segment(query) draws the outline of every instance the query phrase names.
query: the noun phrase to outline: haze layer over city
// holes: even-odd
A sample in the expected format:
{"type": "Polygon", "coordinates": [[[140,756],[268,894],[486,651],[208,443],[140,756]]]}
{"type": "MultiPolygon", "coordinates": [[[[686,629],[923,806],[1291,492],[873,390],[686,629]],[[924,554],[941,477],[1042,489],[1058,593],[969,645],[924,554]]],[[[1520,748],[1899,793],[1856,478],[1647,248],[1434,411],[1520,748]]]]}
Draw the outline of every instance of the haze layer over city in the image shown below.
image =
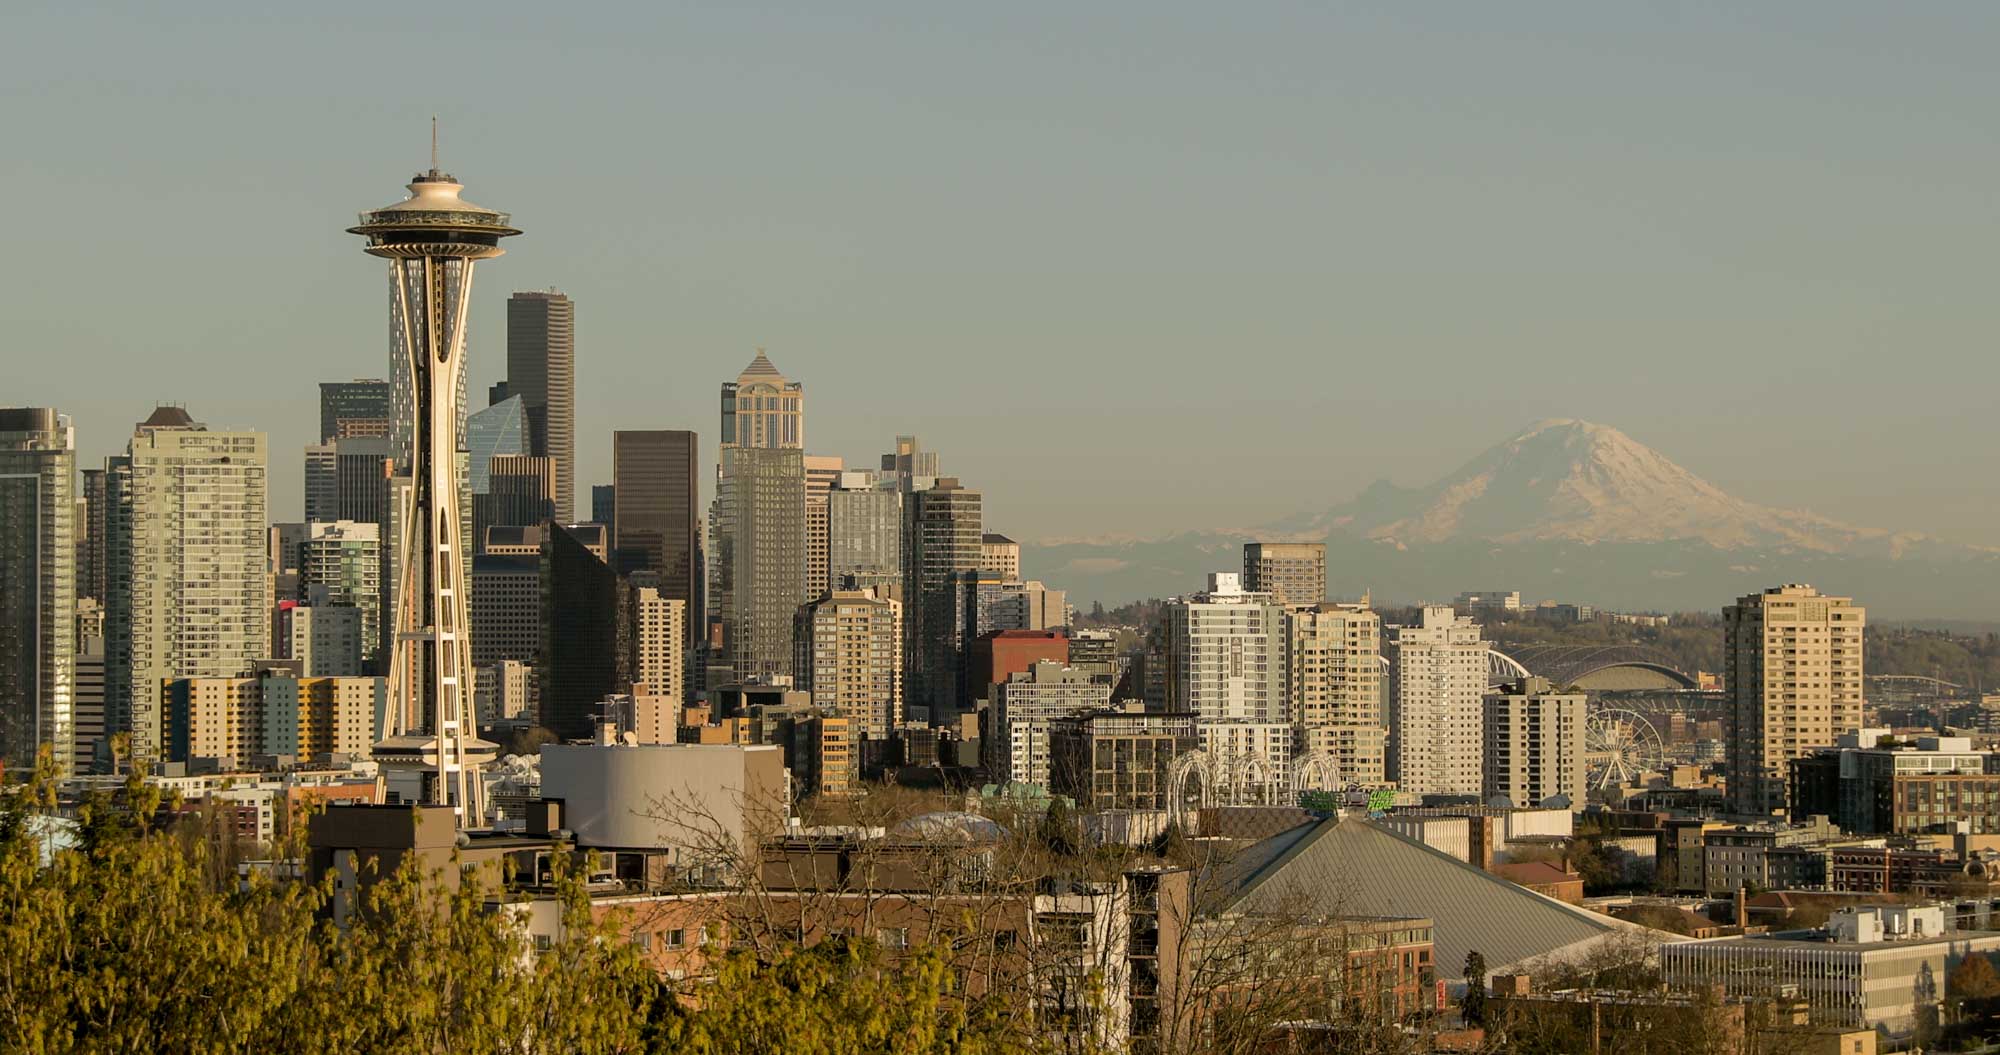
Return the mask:
{"type": "Polygon", "coordinates": [[[0,396],[0,1052],[827,1055],[1860,1055],[2000,1051],[2000,592],[1990,358],[1996,12],[1990,6],[1156,5],[691,9],[618,5],[37,7],[6,19],[10,254],[0,254],[0,320],[14,349],[0,396]]]}

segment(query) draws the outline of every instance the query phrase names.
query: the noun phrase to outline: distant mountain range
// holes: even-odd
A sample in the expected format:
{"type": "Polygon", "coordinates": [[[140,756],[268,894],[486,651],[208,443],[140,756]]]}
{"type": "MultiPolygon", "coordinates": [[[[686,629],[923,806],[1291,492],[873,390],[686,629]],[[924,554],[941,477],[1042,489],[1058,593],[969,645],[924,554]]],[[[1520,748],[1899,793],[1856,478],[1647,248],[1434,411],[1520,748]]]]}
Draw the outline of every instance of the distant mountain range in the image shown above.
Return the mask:
{"type": "Polygon", "coordinates": [[[1122,601],[1184,593],[1197,588],[1206,572],[1240,568],[1240,544],[1250,539],[1326,542],[1331,592],[1352,597],[1367,589],[1384,601],[1447,600],[1464,589],[1519,589],[1530,603],[1548,598],[1625,610],[1714,610],[1741,594],[1784,582],[1807,581],[1827,591],[1852,594],[1884,617],[1990,619],[2000,612],[2000,550],[1946,543],[1926,536],[1853,526],[1811,513],[1764,506],[1738,499],[1613,427],[1575,420],[1539,422],[1426,487],[1411,489],[1380,480],[1346,503],[1245,530],[1185,532],[1154,539],[1065,540],[1024,546],[1024,571],[1067,589],[1078,603],[1122,601]]]}

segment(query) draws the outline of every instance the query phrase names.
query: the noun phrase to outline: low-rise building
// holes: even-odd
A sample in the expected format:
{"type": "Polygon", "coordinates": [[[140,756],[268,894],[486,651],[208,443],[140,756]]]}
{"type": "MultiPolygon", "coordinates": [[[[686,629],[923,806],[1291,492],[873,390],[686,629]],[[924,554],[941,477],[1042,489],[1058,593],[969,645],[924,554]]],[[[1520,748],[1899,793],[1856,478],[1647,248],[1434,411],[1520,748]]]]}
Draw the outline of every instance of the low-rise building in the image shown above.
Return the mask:
{"type": "Polygon", "coordinates": [[[1935,1016],[1946,997],[1949,974],[1967,955],[2000,953],[2000,934],[1954,931],[1942,906],[1864,906],[1837,911],[1825,929],[1672,944],[1661,947],[1661,969],[1667,985],[1683,990],[1719,985],[1729,997],[1803,1000],[1816,1024],[1880,1029],[1892,1039],[1910,1035],[1925,1016],[1935,1016]]]}

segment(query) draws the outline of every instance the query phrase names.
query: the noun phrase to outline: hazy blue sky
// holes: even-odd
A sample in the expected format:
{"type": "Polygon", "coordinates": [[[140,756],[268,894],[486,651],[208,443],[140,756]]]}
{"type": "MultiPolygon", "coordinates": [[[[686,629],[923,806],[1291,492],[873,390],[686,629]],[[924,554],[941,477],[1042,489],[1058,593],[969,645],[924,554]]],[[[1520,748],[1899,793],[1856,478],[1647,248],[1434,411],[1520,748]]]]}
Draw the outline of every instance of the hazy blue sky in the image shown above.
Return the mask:
{"type": "Polygon", "coordinates": [[[1129,4],[674,6],[647,4],[11,4],[0,22],[3,404],[55,405],[75,415],[87,460],[112,452],[156,398],[182,401],[209,423],[271,432],[274,519],[299,515],[300,447],[314,438],[318,380],[386,375],[386,278],[344,229],[358,210],[391,202],[426,158],[429,114],[442,115],[445,161],[476,202],[511,211],[526,234],[480,273],[472,335],[474,392],[503,371],[503,300],[511,289],[559,286],[578,301],[579,483],[607,482],[612,428],[695,427],[711,460],[717,390],[760,346],[807,387],[809,448],[870,462],[897,432],[917,432],[987,498],[989,525],[1024,537],[1252,524],[1344,498],[1378,476],[1422,484],[1537,418],[1571,415],[1614,424],[1746,498],[1998,544],[1995,331],[2000,318],[1999,4],[1129,4]]]}

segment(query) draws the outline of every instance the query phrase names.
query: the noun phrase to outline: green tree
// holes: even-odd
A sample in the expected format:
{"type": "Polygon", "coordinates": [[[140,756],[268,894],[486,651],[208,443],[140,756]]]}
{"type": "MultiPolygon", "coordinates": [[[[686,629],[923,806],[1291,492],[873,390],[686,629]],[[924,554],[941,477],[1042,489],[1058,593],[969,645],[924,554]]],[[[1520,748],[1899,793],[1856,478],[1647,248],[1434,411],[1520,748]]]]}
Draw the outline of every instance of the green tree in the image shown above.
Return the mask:
{"type": "Polygon", "coordinates": [[[1485,1024],[1487,999],[1486,982],[1487,967],[1482,953],[1475,950],[1468,953],[1464,966],[1464,977],[1468,988],[1460,1001],[1461,1017],[1468,1026],[1480,1026],[1485,1024]]]}

